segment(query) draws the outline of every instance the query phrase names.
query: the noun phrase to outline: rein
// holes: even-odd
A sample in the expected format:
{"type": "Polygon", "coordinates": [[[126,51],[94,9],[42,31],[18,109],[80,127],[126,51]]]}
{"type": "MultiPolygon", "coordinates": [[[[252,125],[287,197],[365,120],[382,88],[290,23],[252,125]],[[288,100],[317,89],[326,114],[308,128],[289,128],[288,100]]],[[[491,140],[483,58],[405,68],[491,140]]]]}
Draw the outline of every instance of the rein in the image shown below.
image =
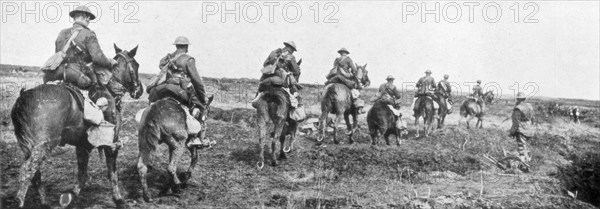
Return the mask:
{"type": "MultiPolygon", "coordinates": [[[[106,86],[108,91],[115,97],[117,107],[120,111],[121,101],[122,96],[126,92],[130,93],[139,87],[138,78],[136,74],[132,65],[133,59],[128,56],[127,51],[123,51],[119,53],[114,57],[121,57],[125,60],[127,65],[125,70],[127,70],[132,81],[133,85],[131,86],[125,85],[125,83],[118,77],[117,73],[113,73],[112,77],[109,80],[106,86]]],[[[120,72],[121,70],[117,68],[115,71],[120,72]]]]}

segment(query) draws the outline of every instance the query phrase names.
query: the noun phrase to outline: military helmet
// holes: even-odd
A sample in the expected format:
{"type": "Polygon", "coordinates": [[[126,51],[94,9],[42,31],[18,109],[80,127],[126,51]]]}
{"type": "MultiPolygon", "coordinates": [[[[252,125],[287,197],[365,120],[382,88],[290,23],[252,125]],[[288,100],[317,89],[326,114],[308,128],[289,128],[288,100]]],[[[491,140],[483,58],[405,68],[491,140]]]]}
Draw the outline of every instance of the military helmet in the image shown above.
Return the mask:
{"type": "Polygon", "coordinates": [[[482,81],[481,80],[477,80],[477,83],[480,84],[481,84],[482,81]]]}
{"type": "Polygon", "coordinates": [[[75,14],[79,12],[85,13],[90,16],[90,20],[94,20],[96,17],[91,11],[88,7],[81,5],[80,5],[70,12],[69,11],[69,16],[72,18],[74,18],[75,14]]]}
{"type": "Polygon", "coordinates": [[[189,38],[187,38],[183,36],[178,36],[180,37],[177,37],[173,44],[174,45],[190,45],[190,43],[188,39],[189,38]]]}
{"type": "Polygon", "coordinates": [[[443,77],[446,79],[450,78],[449,77],[448,73],[447,75],[446,73],[443,77]]]}
{"type": "Polygon", "coordinates": [[[289,47],[293,49],[293,51],[297,51],[297,49],[295,43],[292,41],[286,41],[288,42],[283,42],[284,45],[289,47]]]}
{"type": "Polygon", "coordinates": [[[395,79],[392,75],[388,75],[386,78],[386,80],[394,80],[395,79]]]}
{"type": "Polygon", "coordinates": [[[350,54],[350,53],[346,48],[342,47],[341,49],[336,52],[340,53],[345,52],[346,54],[350,54]]]}
{"type": "Polygon", "coordinates": [[[431,69],[430,71],[429,69],[424,72],[427,74],[432,74],[431,69]]]}
{"type": "Polygon", "coordinates": [[[516,96],[517,99],[526,99],[526,95],[522,92],[518,92],[516,96]]]}

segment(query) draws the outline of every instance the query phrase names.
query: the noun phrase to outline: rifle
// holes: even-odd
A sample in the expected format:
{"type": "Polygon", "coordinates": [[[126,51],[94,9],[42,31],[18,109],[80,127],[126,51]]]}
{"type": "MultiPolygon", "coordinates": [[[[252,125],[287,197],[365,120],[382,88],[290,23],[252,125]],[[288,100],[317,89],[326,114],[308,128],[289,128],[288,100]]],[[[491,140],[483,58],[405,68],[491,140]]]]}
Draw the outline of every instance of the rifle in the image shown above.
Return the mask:
{"type": "Polygon", "coordinates": [[[170,59],[169,60],[160,70],[159,74],[158,74],[151,78],[151,79],[147,87],[147,91],[148,93],[152,91],[151,90],[159,84],[164,83],[162,82],[166,81],[166,75],[169,68],[173,63],[176,60],[182,55],[186,53],[181,53],[170,59]]]}

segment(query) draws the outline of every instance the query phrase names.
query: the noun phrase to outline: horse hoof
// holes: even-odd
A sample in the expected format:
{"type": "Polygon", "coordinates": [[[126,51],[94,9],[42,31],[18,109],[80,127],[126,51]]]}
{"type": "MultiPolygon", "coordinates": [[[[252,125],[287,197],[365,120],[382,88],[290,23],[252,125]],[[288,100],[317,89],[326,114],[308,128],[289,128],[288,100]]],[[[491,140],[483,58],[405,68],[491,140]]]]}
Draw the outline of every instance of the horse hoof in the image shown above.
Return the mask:
{"type": "Polygon", "coordinates": [[[73,202],[74,198],[74,195],[71,193],[65,193],[60,196],[59,204],[63,207],[65,207],[69,205],[73,202]]]}
{"type": "Polygon", "coordinates": [[[284,147],[283,151],[285,152],[283,153],[289,153],[291,151],[291,147],[284,147]]]}
{"type": "Polygon", "coordinates": [[[173,194],[177,195],[182,193],[181,184],[173,184],[171,187],[171,189],[173,193],[173,194]]]}
{"type": "Polygon", "coordinates": [[[283,153],[281,153],[278,158],[278,160],[283,160],[287,159],[287,156],[283,153]]]}
{"type": "Polygon", "coordinates": [[[324,138],[322,135],[321,137],[317,137],[316,141],[319,142],[321,142],[325,139],[324,138]]]}
{"type": "Polygon", "coordinates": [[[148,194],[143,194],[143,198],[145,202],[150,203],[154,202],[154,199],[150,198],[150,195],[148,194]]]}
{"type": "Polygon", "coordinates": [[[264,166],[264,162],[262,161],[260,161],[256,163],[257,168],[260,170],[262,170],[264,166]]]}
{"type": "Polygon", "coordinates": [[[271,165],[274,167],[278,165],[277,161],[272,161],[271,165]]]}
{"type": "Polygon", "coordinates": [[[122,199],[118,199],[114,201],[116,205],[116,208],[119,209],[128,209],[129,207],[129,205],[122,199]]]}

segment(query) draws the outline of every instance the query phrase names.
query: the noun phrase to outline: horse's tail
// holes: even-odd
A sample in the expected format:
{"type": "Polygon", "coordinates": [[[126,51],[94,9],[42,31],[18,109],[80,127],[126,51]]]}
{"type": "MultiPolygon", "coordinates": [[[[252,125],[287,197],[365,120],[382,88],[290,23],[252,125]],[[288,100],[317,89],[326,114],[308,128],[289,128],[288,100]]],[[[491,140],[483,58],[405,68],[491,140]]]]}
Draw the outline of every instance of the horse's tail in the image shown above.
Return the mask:
{"type": "Polygon", "coordinates": [[[33,120],[30,120],[30,113],[27,109],[27,104],[24,92],[24,90],[22,89],[19,96],[16,101],[12,109],[11,113],[11,117],[14,128],[15,135],[18,141],[20,147],[24,154],[25,158],[29,158],[31,154],[31,150],[34,144],[33,128],[34,130],[33,120]]]}
{"type": "Polygon", "coordinates": [[[326,90],[321,101],[321,112],[323,113],[327,113],[331,112],[335,113],[336,107],[336,102],[337,93],[335,89],[335,85],[329,85],[326,89],[326,90]]]}

